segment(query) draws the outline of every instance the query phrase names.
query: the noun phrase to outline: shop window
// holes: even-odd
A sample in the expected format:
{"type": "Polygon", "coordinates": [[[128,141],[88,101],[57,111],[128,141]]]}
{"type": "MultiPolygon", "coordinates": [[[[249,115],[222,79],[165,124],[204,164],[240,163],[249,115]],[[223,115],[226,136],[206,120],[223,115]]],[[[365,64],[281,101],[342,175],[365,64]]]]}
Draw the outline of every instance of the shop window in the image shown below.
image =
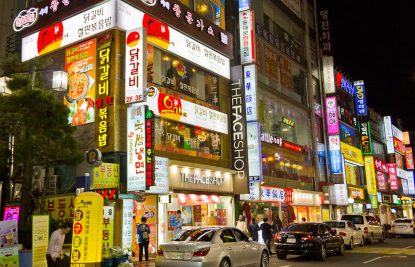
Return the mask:
{"type": "Polygon", "coordinates": [[[220,237],[224,244],[225,243],[230,243],[237,242],[237,240],[231,229],[225,229],[221,234],[221,236],[220,237]]]}
{"type": "Polygon", "coordinates": [[[199,14],[210,20],[218,26],[224,28],[224,26],[222,22],[223,12],[223,5],[218,1],[212,0],[214,1],[208,0],[179,0],[182,4],[186,5],[189,8],[195,11],[199,14]]]}
{"type": "Polygon", "coordinates": [[[220,134],[176,122],[158,118],[156,118],[155,126],[156,130],[155,145],[156,150],[203,158],[220,161],[221,157],[221,138],[220,134]]]}

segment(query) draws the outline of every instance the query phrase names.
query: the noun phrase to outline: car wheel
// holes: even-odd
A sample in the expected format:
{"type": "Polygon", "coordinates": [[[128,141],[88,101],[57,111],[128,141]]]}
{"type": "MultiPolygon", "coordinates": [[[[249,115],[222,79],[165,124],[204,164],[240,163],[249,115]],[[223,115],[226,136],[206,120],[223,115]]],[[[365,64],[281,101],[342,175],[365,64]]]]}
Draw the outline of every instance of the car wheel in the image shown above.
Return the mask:
{"type": "Polygon", "coordinates": [[[349,249],[352,250],[354,249],[354,242],[352,237],[350,240],[350,242],[348,246],[349,249]]]}
{"type": "Polygon", "coordinates": [[[319,260],[324,261],[326,259],[327,255],[327,253],[326,248],[324,244],[321,244],[320,251],[318,257],[319,260]]]}
{"type": "Polygon", "coordinates": [[[263,253],[262,253],[260,266],[263,267],[268,267],[269,265],[269,258],[268,253],[264,251],[263,253]]]}
{"type": "Polygon", "coordinates": [[[379,240],[379,243],[384,243],[384,235],[382,231],[381,236],[379,240]]]}
{"type": "Polygon", "coordinates": [[[373,233],[369,235],[369,239],[367,241],[368,244],[371,245],[373,244],[373,233]]]}
{"type": "Polygon", "coordinates": [[[365,246],[364,245],[364,236],[362,236],[361,241],[359,245],[361,247],[365,246]]]}
{"type": "Polygon", "coordinates": [[[277,258],[281,260],[285,260],[287,258],[287,254],[279,253],[277,253],[277,258]]]}
{"type": "Polygon", "coordinates": [[[222,260],[220,264],[220,267],[231,267],[231,265],[228,259],[227,260],[226,258],[222,260]]]}
{"type": "Polygon", "coordinates": [[[337,254],[341,256],[344,256],[345,254],[345,246],[343,241],[341,241],[339,249],[337,254]]]}

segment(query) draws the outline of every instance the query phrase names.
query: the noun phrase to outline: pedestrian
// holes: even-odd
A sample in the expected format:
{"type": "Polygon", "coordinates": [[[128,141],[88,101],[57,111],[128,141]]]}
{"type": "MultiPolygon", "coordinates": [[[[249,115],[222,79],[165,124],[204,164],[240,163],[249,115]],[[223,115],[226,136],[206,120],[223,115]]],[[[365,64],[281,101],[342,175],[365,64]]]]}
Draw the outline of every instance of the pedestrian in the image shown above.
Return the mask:
{"type": "Polygon", "coordinates": [[[261,221],[258,222],[258,228],[259,226],[258,235],[258,243],[263,244],[265,245],[264,238],[263,240],[261,226],[264,222],[262,217],[261,221]]]}
{"type": "Polygon", "coordinates": [[[176,237],[182,230],[183,225],[184,221],[184,220],[181,216],[181,210],[177,210],[176,215],[176,225],[174,227],[174,237],[176,237]]]}
{"type": "Polygon", "coordinates": [[[273,237],[273,231],[272,227],[268,222],[268,218],[264,218],[263,221],[263,222],[260,227],[260,228],[262,231],[262,236],[266,246],[267,246],[269,253],[272,254],[271,249],[271,240],[273,237]]]}
{"type": "Polygon", "coordinates": [[[274,232],[274,233],[278,233],[278,232],[282,231],[283,227],[281,219],[280,219],[278,214],[277,213],[273,220],[272,224],[274,232]]]}
{"type": "Polygon", "coordinates": [[[242,214],[241,216],[240,214],[239,219],[236,224],[236,228],[237,228],[242,231],[242,232],[246,234],[248,233],[248,229],[245,217],[242,214]]]}
{"type": "Polygon", "coordinates": [[[307,221],[305,217],[304,216],[301,220],[302,224],[303,223],[307,221]]]}
{"type": "Polygon", "coordinates": [[[48,247],[46,254],[47,264],[48,267],[57,267],[61,266],[61,263],[64,258],[64,254],[62,248],[64,243],[65,237],[66,234],[70,232],[71,228],[71,224],[69,223],[65,223],[58,229],[53,232],[49,240],[48,247]]]}
{"type": "Polygon", "coordinates": [[[145,261],[148,261],[148,250],[150,238],[150,228],[148,224],[146,224],[147,219],[144,217],[141,218],[141,222],[142,223],[137,226],[137,232],[139,247],[139,261],[142,261],[143,255],[143,249],[144,251],[145,257],[145,261]]]}
{"type": "Polygon", "coordinates": [[[259,227],[257,223],[256,224],[256,219],[254,218],[252,218],[252,222],[249,226],[249,231],[251,236],[253,240],[254,241],[258,242],[258,235],[259,227]]]}

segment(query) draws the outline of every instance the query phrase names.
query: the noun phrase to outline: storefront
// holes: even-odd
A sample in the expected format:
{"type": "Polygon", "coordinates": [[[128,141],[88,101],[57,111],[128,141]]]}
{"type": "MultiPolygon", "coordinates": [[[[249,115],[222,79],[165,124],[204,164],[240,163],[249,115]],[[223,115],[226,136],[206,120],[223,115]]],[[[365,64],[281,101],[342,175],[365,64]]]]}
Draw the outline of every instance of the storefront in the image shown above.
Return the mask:
{"type": "Polygon", "coordinates": [[[348,201],[349,205],[347,207],[347,213],[354,213],[363,214],[363,213],[366,209],[365,192],[363,188],[357,187],[348,186],[348,194],[349,198],[348,201]]]}
{"type": "Polygon", "coordinates": [[[291,205],[293,208],[296,222],[301,222],[304,217],[307,222],[317,222],[321,221],[321,208],[322,192],[316,192],[294,189],[293,191],[293,202],[291,205]]]}

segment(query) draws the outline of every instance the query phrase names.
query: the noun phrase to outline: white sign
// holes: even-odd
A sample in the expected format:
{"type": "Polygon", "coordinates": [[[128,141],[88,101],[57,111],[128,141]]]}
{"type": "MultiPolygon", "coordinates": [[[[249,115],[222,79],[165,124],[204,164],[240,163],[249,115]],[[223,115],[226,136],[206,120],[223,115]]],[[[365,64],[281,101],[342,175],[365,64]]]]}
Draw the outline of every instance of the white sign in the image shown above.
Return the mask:
{"type": "Polygon", "coordinates": [[[340,136],[338,135],[332,135],[334,136],[329,136],[329,150],[333,151],[338,150],[342,149],[341,148],[340,136]]]}
{"type": "Polygon", "coordinates": [[[408,180],[404,179],[402,179],[401,182],[402,184],[403,194],[406,195],[409,193],[408,180]]]}
{"type": "Polygon", "coordinates": [[[227,114],[181,99],[171,95],[169,95],[159,92],[158,88],[153,86],[153,87],[148,88],[147,102],[146,102],[150,109],[157,115],[161,117],[188,124],[221,133],[226,134],[228,133],[228,118],[227,114]]]}
{"type": "Polygon", "coordinates": [[[396,173],[398,177],[406,179],[407,175],[406,176],[406,171],[400,168],[396,167],[396,173]]]}
{"type": "Polygon", "coordinates": [[[285,200],[285,192],[283,188],[274,187],[266,186],[261,186],[261,201],[280,202],[284,202],[285,200]]]}
{"type": "Polygon", "coordinates": [[[247,122],[247,133],[248,155],[248,161],[249,173],[249,177],[255,180],[260,181],[262,176],[262,158],[260,142],[260,127],[258,122],[247,122]]]}
{"type": "Polygon", "coordinates": [[[169,193],[169,158],[159,157],[155,156],[155,186],[150,186],[150,190],[145,191],[148,193],[158,194],[169,193]]]}
{"type": "Polygon", "coordinates": [[[139,104],[135,103],[137,104],[133,104],[127,108],[127,191],[144,191],[146,188],[146,181],[145,176],[146,171],[145,164],[145,107],[143,104],[139,104]]]}
{"type": "Polygon", "coordinates": [[[147,88],[147,53],[146,30],[143,28],[137,28],[126,32],[126,41],[125,48],[126,46],[125,63],[125,103],[129,103],[140,102],[145,100],[144,90],[147,88]]]}
{"type": "Polygon", "coordinates": [[[256,66],[254,64],[250,65],[244,66],[244,74],[245,94],[246,116],[246,120],[247,122],[252,121],[256,121],[258,120],[257,111],[257,97],[256,74],[256,66]]]}
{"type": "Polygon", "coordinates": [[[132,246],[133,234],[133,226],[132,224],[133,222],[134,204],[132,199],[123,199],[122,216],[122,249],[125,250],[127,249],[130,250],[132,246]]]}
{"type": "Polygon", "coordinates": [[[335,85],[334,70],[334,66],[333,57],[331,56],[323,56],[322,62],[323,64],[323,72],[324,86],[324,90],[325,94],[335,93],[335,85]]]}
{"type": "MultiPolygon", "coordinates": [[[[230,60],[226,57],[202,44],[194,39],[185,35],[169,26],[165,24],[160,23],[155,30],[159,35],[153,34],[147,27],[147,41],[154,45],[186,59],[196,64],[225,78],[230,79],[230,60]]],[[[124,30],[130,30],[136,28],[143,27],[144,13],[130,5],[119,0],[117,4],[118,17],[117,26],[124,30]]]]}
{"type": "Polygon", "coordinates": [[[88,38],[99,33],[112,28],[116,26],[116,16],[115,12],[116,8],[116,0],[112,0],[96,6],[74,16],[45,28],[22,38],[22,61],[26,61],[41,55],[43,55],[88,38]]]}
{"type": "Polygon", "coordinates": [[[261,199],[260,196],[261,192],[260,191],[260,182],[258,181],[254,181],[254,180],[250,178],[249,181],[249,194],[241,194],[240,197],[241,200],[256,201],[261,199]]]}
{"type": "Polygon", "coordinates": [[[408,193],[411,195],[415,195],[415,186],[414,175],[414,171],[407,171],[408,173],[407,172],[408,177],[407,175],[408,181],[408,193]]]}
{"type": "Polygon", "coordinates": [[[330,200],[330,204],[341,205],[348,205],[348,194],[347,185],[345,184],[334,184],[329,187],[330,200]]]}
{"type": "Polygon", "coordinates": [[[36,23],[39,17],[39,9],[37,8],[33,8],[33,7],[27,10],[21,10],[15,19],[13,23],[13,27],[14,31],[18,32],[26,28],[30,27],[36,23]]]}
{"type": "Polygon", "coordinates": [[[294,191],[293,194],[293,204],[296,205],[306,205],[319,206],[321,203],[321,195],[312,193],[298,191],[294,191]]]}
{"type": "Polygon", "coordinates": [[[387,154],[393,154],[394,152],[393,132],[392,129],[391,116],[385,116],[384,118],[385,136],[387,148],[387,154]]]}
{"type": "Polygon", "coordinates": [[[394,137],[403,142],[404,141],[403,132],[395,126],[393,124],[392,127],[392,133],[393,137],[394,137]]]}
{"type": "Polygon", "coordinates": [[[241,64],[252,64],[255,60],[255,42],[254,19],[254,14],[252,10],[246,10],[239,12],[239,18],[240,40],[240,44],[241,64]]]}

